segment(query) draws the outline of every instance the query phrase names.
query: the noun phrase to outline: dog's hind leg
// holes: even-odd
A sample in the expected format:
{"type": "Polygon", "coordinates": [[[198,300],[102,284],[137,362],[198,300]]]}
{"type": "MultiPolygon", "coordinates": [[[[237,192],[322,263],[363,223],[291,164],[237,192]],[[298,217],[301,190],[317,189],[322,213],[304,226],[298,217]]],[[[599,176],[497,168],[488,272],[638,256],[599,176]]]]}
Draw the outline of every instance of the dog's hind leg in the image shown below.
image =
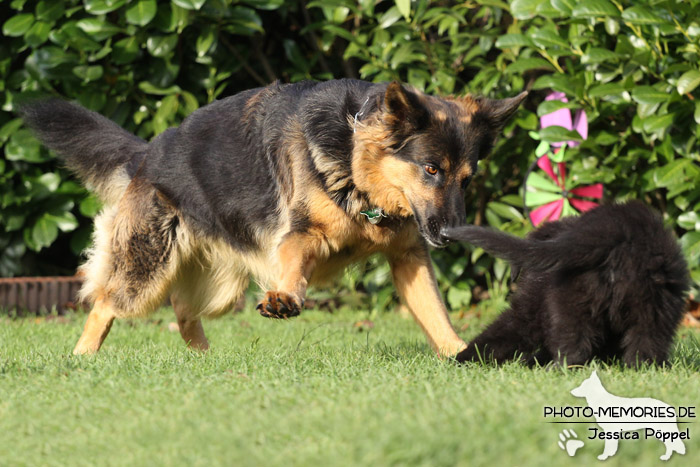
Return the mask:
{"type": "Polygon", "coordinates": [[[622,359],[625,365],[629,367],[634,367],[646,363],[651,364],[655,363],[660,365],[667,361],[668,351],[674,337],[658,327],[651,329],[649,323],[644,323],[633,326],[626,330],[622,342],[623,352],[622,359]]]}
{"type": "Polygon", "coordinates": [[[109,332],[113,322],[116,316],[112,307],[107,299],[100,297],[96,301],[94,306],[90,312],[82,334],[73,351],[73,355],[93,354],[98,351],[109,332]]]}
{"type": "Polygon", "coordinates": [[[602,454],[598,456],[598,459],[602,461],[612,456],[617,452],[618,446],[618,439],[605,439],[604,450],[602,454]]]}
{"type": "Polygon", "coordinates": [[[89,316],[83,333],[74,350],[75,354],[94,353],[98,351],[108,332],[115,317],[143,316],[151,312],[163,303],[177,274],[180,257],[178,250],[179,217],[172,207],[149,185],[134,178],[117,206],[105,209],[96,220],[94,247],[90,250],[88,262],[81,267],[85,280],[81,292],[81,297],[95,302],[89,316]]]}
{"type": "Polygon", "coordinates": [[[178,322],[178,328],[183,339],[190,348],[204,351],[210,347],[204,332],[201,316],[217,316],[232,310],[238,300],[245,292],[249,283],[249,276],[242,257],[238,254],[232,252],[230,248],[212,240],[206,240],[196,247],[196,253],[191,254],[192,260],[181,267],[177,280],[173,285],[170,299],[178,322]]]}
{"type": "Polygon", "coordinates": [[[532,364],[534,348],[532,344],[526,341],[522,335],[522,331],[528,329],[527,323],[520,322],[517,314],[513,309],[509,309],[504,312],[478,336],[470,343],[466,349],[458,354],[456,358],[458,362],[474,361],[495,362],[500,363],[514,359],[518,352],[523,353],[523,358],[528,364],[532,364]]]}
{"type": "Polygon", "coordinates": [[[545,346],[552,356],[555,364],[563,366],[583,365],[592,359],[597,350],[597,346],[601,340],[601,330],[604,325],[592,318],[588,319],[578,319],[582,316],[590,316],[592,313],[588,303],[578,304],[569,302],[571,297],[562,294],[554,297],[547,297],[541,307],[549,308],[547,314],[549,321],[546,331],[545,346]]]}

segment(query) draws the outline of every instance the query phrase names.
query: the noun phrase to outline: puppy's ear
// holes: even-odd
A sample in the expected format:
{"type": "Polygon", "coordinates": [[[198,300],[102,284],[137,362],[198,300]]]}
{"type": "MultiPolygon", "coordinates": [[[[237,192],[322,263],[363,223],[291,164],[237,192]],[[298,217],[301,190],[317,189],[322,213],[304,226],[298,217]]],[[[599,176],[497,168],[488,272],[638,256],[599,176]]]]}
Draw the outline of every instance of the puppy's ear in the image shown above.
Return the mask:
{"type": "Polygon", "coordinates": [[[505,99],[491,99],[483,98],[479,104],[479,111],[486,119],[493,135],[494,139],[500,134],[506,124],[518,109],[523,100],[527,97],[529,92],[525,91],[514,97],[505,99]]]}
{"type": "Polygon", "coordinates": [[[394,81],[387,86],[384,98],[384,121],[396,130],[408,132],[414,131],[420,128],[426,124],[427,116],[427,110],[421,102],[419,97],[411,91],[406,89],[398,82],[394,81]]]}

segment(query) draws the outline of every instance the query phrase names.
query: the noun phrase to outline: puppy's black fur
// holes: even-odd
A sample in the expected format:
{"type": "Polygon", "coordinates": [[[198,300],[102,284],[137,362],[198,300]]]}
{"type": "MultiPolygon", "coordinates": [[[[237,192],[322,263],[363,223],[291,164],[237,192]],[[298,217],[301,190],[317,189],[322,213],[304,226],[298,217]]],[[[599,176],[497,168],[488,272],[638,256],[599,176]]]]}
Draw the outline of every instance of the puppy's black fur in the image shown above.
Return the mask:
{"type": "Polygon", "coordinates": [[[472,243],[510,262],[519,282],[509,308],[457,356],[459,362],[479,360],[502,362],[519,357],[528,364],[554,362],[571,365],[582,364],[594,357],[604,359],[619,358],[629,367],[643,362],[660,363],[666,361],[675,332],[683,316],[689,281],[688,268],[674,235],[664,228],[661,217],[639,202],[631,202],[601,206],[580,216],[547,223],[522,239],[486,228],[471,226],[448,229],[443,232],[448,238],[472,243]]]}

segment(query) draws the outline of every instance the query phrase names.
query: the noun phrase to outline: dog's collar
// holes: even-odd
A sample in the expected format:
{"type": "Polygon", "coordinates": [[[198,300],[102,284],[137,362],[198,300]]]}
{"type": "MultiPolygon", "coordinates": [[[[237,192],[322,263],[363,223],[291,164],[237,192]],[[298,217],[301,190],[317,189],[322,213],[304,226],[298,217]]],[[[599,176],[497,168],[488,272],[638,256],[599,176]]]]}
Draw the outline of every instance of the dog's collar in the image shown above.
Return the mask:
{"type": "Polygon", "coordinates": [[[383,218],[387,218],[382,209],[376,206],[375,208],[363,211],[360,211],[360,214],[365,215],[370,223],[374,225],[378,224],[383,218]]]}
{"type": "MultiPolygon", "coordinates": [[[[357,122],[359,117],[363,116],[365,107],[371,98],[368,96],[365,101],[362,105],[359,111],[355,114],[354,118],[353,129],[353,133],[356,133],[356,128],[357,122]]],[[[377,209],[379,208],[375,208],[375,210],[377,209]]]]}

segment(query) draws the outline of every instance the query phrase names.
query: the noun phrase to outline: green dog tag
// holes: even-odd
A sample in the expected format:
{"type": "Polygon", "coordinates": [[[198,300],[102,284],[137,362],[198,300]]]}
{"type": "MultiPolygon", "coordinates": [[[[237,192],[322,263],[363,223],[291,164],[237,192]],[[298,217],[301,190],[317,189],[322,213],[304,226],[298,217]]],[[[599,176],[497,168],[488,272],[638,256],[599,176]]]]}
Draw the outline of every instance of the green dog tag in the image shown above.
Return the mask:
{"type": "Polygon", "coordinates": [[[375,209],[364,211],[359,212],[366,216],[368,220],[371,224],[378,224],[383,217],[387,217],[383,212],[382,208],[373,208],[375,209]]]}

